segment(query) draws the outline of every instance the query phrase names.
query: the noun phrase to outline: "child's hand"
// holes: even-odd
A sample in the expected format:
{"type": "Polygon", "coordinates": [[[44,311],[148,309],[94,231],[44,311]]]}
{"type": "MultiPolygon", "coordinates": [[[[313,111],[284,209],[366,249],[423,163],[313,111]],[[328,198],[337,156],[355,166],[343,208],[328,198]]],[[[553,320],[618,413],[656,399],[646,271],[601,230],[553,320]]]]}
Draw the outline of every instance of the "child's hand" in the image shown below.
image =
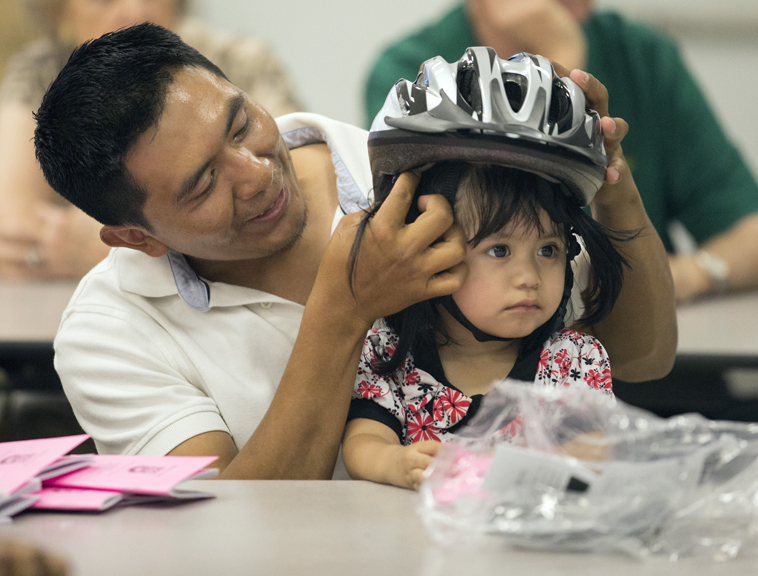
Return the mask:
{"type": "Polygon", "coordinates": [[[417,490],[424,478],[424,472],[438,452],[442,444],[435,441],[424,441],[405,446],[401,445],[400,440],[396,433],[387,426],[374,420],[359,418],[348,421],[343,440],[343,456],[346,469],[352,478],[373,481],[410,489],[417,490]]]}
{"type": "Polygon", "coordinates": [[[609,458],[608,446],[604,441],[604,435],[600,432],[592,432],[578,435],[570,441],[560,446],[556,450],[557,453],[567,455],[582,460],[602,461],[609,458]]]}
{"type": "Polygon", "coordinates": [[[394,472],[391,483],[401,487],[417,490],[424,479],[424,472],[441,448],[442,443],[434,441],[423,441],[406,446],[397,446],[393,455],[392,468],[394,472]]]}

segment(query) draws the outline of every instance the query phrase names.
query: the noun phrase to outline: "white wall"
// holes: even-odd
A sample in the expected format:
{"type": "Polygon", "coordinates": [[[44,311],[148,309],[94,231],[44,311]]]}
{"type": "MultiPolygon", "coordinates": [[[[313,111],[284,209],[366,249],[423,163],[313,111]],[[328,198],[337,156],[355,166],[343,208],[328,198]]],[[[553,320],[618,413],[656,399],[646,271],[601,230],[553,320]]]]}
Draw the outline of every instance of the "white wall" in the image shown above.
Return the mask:
{"type": "Polygon", "coordinates": [[[258,0],[195,0],[195,14],[216,27],[249,33],[267,41],[279,54],[299,89],[299,96],[308,110],[359,125],[363,123],[362,92],[366,75],[375,57],[383,46],[407,33],[454,4],[456,0],[329,0],[317,1],[295,0],[262,1],[258,0]]]}
{"type": "MultiPolygon", "coordinates": [[[[278,52],[299,89],[301,99],[309,110],[356,124],[362,124],[362,91],[366,73],[382,46],[429,21],[454,4],[457,0],[323,0],[317,3],[298,0],[261,1],[257,0],[195,0],[195,13],[215,27],[248,33],[264,39],[278,52]]],[[[610,7],[664,29],[679,40],[684,56],[727,129],[758,173],[758,0],[598,0],[599,7],[610,7]]]]}

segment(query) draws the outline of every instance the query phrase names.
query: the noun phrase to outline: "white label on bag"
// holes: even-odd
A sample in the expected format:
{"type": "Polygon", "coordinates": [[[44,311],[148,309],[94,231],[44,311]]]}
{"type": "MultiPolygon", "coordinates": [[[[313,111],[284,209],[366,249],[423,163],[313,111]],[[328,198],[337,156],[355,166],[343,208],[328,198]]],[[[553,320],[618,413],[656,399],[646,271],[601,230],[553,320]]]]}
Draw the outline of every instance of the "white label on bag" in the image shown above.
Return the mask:
{"type": "Polygon", "coordinates": [[[493,492],[526,486],[547,487],[563,491],[570,489],[584,492],[597,480],[597,475],[590,469],[582,465],[574,458],[552,454],[548,454],[514,446],[506,443],[502,443],[497,446],[492,462],[482,485],[483,490],[493,492]]]}

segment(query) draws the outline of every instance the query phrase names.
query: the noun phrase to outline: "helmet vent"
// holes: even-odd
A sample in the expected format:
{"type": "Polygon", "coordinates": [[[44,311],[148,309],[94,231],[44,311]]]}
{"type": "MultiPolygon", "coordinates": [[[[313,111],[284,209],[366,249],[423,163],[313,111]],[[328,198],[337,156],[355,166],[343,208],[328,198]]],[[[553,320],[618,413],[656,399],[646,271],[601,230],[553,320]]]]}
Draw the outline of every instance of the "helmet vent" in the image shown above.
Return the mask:
{"type": "Polygon", "coordinates": [[[506,95],[512,110],[516,113],[518,113],[523,104],[527,88],[527,81],[525,77],[519,74],[507,73],[502,75],[502,77],[506,95]]]}
{"type": "Polygon", "coordinates": [[[463,101],[467,103],[471,108],[481,118],[483,111],[481,91],[477,79],[478,75],[473,68],[465,68],[459,71],[457,82],[458,91],[463,101]]]}
{"type": "Polygon", "coordinates": [[[557,78],[553,78],[552,94],[548,116],[548,122],[550,126],[558,124],[559,128],[563,128],[567,118],[570,120],[572,109],[570,93],[564,84],[557,78]]]}

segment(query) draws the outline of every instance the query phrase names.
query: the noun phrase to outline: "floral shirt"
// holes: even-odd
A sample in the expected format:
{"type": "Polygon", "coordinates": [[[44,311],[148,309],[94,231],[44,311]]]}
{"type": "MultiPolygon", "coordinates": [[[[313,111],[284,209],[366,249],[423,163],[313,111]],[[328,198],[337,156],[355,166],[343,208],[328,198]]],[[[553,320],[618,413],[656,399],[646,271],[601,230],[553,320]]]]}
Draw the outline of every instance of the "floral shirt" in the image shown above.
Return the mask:
{"type": "MultiPolygon", "coordinates": [[[[446,441],[473,416],[480,404],[483,395],[466,396],[447,381],[436,351],[423,353],[408,353],[402,366],[393,373],[383,376],[376,373],[372,366],[377,360],[391,357],[398,342],[397,334],[386,328],[373,328],[368,334],[363,347],[348,419],[367,418],[381,422],[395,431],[404,445],[426,440],[446,441]]],[[[612,395],[610,364],[606,351],[598,339],[566,328],[551,335],[541,348],[523,358],[519,358],[508,376],[520,380],[533,381],[535,386],[586,386],[612,395]]]]}

